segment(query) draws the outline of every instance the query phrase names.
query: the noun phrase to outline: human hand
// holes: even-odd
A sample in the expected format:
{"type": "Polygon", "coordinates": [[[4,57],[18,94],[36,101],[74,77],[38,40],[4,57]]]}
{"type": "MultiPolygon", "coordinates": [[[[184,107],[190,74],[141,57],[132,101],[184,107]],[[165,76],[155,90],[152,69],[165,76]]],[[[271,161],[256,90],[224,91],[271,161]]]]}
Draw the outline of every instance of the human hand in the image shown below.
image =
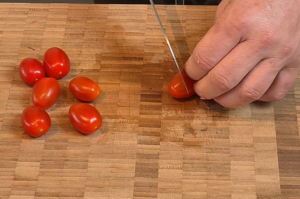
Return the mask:
{"type": "Polygon", "coordinates": [[[218,7],[214,24],[203,38],[197,45],[193,53],[186,63],[185,70],[189,77],[197,81],[194,87],[197,94],[204,99],[213,99],[224,107],[233,108],[243,106],[257,100],[264,101],[273,101],[282,99],[287,93],[292,86],[297,76],[300,69],[300,0],[223,0],[218,7]]]}

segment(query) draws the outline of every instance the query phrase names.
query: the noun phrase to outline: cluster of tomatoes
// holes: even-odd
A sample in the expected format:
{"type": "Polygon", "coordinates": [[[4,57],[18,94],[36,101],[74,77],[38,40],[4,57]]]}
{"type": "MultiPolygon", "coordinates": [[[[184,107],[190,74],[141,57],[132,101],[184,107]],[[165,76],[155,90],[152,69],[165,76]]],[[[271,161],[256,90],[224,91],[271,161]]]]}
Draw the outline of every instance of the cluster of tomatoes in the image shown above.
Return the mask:
{"type": "MultiPolygon", "coordinates": [[[[38,137],[47,133],[51,126],[51,118],[46,110],[54,105],[58,100],[60,96],[61,90],[60,84],[58,80],[66,76],[70,70],[70,60],[67,54],[61,49],[56,47],[52,47],[45,52],[42,64],[39,60],[32,58],[26,58],[21,61],[19,65],[19,74],[24,82],[33,87],[32,94],[32,101],[33,105],[28,107],[23,110],[21,118],[22,126],[26,133],[33,137],[38,137]]],[[[100,87],[92,80],[86,77],[74,77],[69,84],[69,89],[74,96],[82,102],[71,105],[69,112],[69,118],[71,123],[76,130],[84,134],[90,134],[99,129],[102,125],[102,118],[98,110],[93,106],[84,102],[91,102],[97,99],[100,93],[100,87]]]]}

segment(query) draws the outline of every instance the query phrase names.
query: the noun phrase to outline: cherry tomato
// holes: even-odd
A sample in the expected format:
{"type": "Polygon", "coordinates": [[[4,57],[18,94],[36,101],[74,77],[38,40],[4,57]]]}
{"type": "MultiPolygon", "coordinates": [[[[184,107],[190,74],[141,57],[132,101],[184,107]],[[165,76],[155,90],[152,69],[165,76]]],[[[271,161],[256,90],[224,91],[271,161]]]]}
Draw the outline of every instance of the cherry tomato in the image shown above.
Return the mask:
{"type": "Polygon", "coordinates": [[[71,123],[75,129],[84,134],[91,134],[97,130],[102,126],[102,118],[100,114],[97,109],[93,106],[88,104],[83,103],[79,103],[71,106],[69,110],[69,118],[71,122],[71,123]]]}
{"type": "Polygon", "coordinates": [[[19,74],[23,81],[26,83],[31,86],[35,84],[38,80],[44,77],[45,77],[45,71],[41,62],[36,59],[32,58],[26,58],[22,60],[19,65],[19,74]]]}
{"type": "Polygon", "coordinates": [[[100,87],[92,80],[86,77],[77,77],[73,79],[72,79],[69,84],[69,88],[73,95],[78,99],[82,101],[89,102],[93,101],[97,99],[100,93],[100,87]]]}
{"type": "Polygon", "coordinates": [[[45,78],[43,78],[36,83],[33,88],[32,97],[32,101],[34,105],[43,109],[47,109],[49,108],[57,102],[59,98],[61,90],[59,82],[56,79],[49,77],[45,78]]]}
{"type": "Polygon", "coordinates": [[[51,121],[50,117],[46,111],[35,106],[31,106],[26,108],[25,108],[22,113],[21,120],[22,126],[26,133],[33,137],[38,137],[43,135],[47,133],[51,126],[51,121]]]}
{"type": "Polygon", "coordinates": [[[44,59],[43,64],[47,75],[56,79],[60,79],[64,77],[69,73],[70,69],[70,61],[68,56],[62,49],[55,47],[54,47],[47,50],[44,55],[44,59]]]}
{"type": "Polygon", "coordinates": [[[182,70],[181,73],[185,81],[189,93],[188,94],[179,73],[177,73],[170,83],[168,87],[168,91],[172,97],[173,96],[175,98],[187,98],[193,96],[195,93],[194,88],[194,84],[196,81],[188,77],[184,70],[182,70]]]}

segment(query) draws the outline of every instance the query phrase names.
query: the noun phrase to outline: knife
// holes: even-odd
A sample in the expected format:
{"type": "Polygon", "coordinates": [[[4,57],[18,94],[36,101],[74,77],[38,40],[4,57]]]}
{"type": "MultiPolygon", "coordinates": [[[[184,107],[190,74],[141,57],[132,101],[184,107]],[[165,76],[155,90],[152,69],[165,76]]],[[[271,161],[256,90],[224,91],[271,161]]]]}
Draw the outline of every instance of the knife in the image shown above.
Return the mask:
{"type": "Polygon", "coordinates": [[[185,88],[188,94],[189,94],[189,92],[183,77],[181,73],[181,71],[176,59],[175,55],[172,48],[168,38],[166,34],[162,24],[159,16],[156,10],[155,6],[153,2],[153,0],[149,0],[151,4],[155,14],[158,21],[163,34],[165,38],[165,39],[170,51],[175,63],[178,70],[181,78],[183,82],[185,88]]]}

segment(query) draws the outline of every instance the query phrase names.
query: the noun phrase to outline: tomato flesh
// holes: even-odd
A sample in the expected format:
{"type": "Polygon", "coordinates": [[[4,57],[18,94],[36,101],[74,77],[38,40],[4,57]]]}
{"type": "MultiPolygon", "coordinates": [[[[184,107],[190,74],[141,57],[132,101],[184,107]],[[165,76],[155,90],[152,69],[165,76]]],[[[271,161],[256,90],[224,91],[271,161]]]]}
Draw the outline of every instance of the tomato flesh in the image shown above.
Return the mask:
{"type": "Polygon", "coordinates": [[[69,88],[73,95],[78,99],[85,102],[89,102],[93,101],[97,99],[100,93],[100,87],[92,80],[86,77],[77,77],[73,79],[72,79],[69,84],[69,88]]]}
{"type": "Polygon", "coordinates": [[[32,58],[26,58],[22,60],[19,65],[19,74],[23,81],[29,85],[31,86],[33,85],[39,80],[44,77],[45,77],[45,71],[43,66],[41,62],[36,59],[32,58]]]}
{"type": "Polygon", "coordinates": [[[58,100],[61,92],[60,84],[59,83],[56,79],[49,77],[50,78],[46,77],[48,78],[43,78],[36,83],[33,88],[32,97],[32,101],[34,105],[38,107],[43,109],[47,109],[54,105],[58,100]]]}
{"type": "Polygon", "coordinates": [[[25,108],[22,113],[21,120],[22,126],[26,133],[33,137],[38,137],[43,135],[47,133],[51,126],[51,120],[49,115],[46,111],[35,106],[31,106],[26,108],[25,108]]]}
{"type": "Polygon", "coordinates": [[[179,73],[177,73],[170,83],[168,87],[168,91],[172,97],[177,98],[187,98],[192,96],[195,94],[194,85],[194,83],[197,81],[188,77],[184,70],[182,70],[181,73],[188,89],[189,93],[187,92],[183,82],[179,73]]]}
{"type": "Polygon", "coordinates": [[[82,103],[79,103],[72,105],[69,110],[69,118],[71,122],[71,123],[76,130],[84,134],[91,134],[98,130],[102,125],[102,118],[98,110],[93,106],[88,104],[82,103]]]}
{"type": "Polygon", "coordinates": [[[44,57],[43,63],[46,73],[48,76],[56,79],[60,79],[64,77],[69,73],[70,69],[70,60],[67,54],[61,49],[56,47],[52,47],[45,52],[44,57]]]}

